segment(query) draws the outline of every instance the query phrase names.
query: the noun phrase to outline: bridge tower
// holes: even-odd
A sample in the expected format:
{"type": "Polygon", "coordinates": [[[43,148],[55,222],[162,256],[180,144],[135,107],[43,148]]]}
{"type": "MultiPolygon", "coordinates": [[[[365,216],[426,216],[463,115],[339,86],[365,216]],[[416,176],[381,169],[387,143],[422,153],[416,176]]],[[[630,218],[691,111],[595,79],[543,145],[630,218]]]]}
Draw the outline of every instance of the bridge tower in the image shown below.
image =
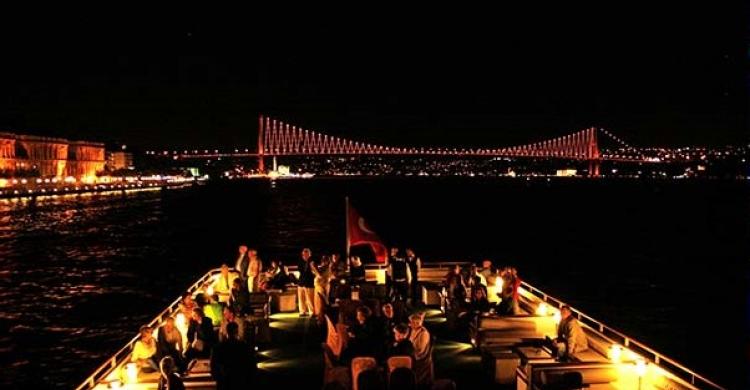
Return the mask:
{"type": "Polygon", "coordinates": [[[265,173],[264,160],[264,137],[265,129],[264,122],[264,118],[261,114],[259,117],[258,136],[257,152],[258,160],[258,173],[265,173]]]}
{"type": "Polygon", "coordinates": [[[601,160],[600,151],[598,147],[597,136],[598,130],[592,126],[588,131],[587,155],[589,160],[589,167],[588,171],[590,177],[600,177],[600,166],[601,160]]]}

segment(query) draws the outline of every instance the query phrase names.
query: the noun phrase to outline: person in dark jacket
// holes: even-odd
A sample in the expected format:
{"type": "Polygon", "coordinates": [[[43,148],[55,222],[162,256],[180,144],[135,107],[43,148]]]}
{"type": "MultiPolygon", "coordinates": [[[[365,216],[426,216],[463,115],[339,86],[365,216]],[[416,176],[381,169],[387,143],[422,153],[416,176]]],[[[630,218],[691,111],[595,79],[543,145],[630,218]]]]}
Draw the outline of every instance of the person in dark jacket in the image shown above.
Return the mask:
{"type": "Polygon", "coordinates": [[[471,289],[471,293],[470,310],[476,314],[489,312],[490,309],[490,305],[487,294],[487,289],[485,286],[480,284],[478,278],[475,278],[475,282],[473,287],[471,289]]]}
{"type": "Polygon", "coordinates": [[[218,338],[216,333],[213,327],[212,320],[206,316],[201,308],[195,308],[192,313],[192,317],[187,330],[187,335],[189,346],[185,354],[186,359],[189,361],[195,358],[206,358],[210,356],[211,348],[215,345],[218,338]]]}
{"type": "Polygon", "coordinates": [[[243,314],[247,314],[250,310],[250,296],[249,291],[245,288],[245,284],[238,278],[233,281],[229,303],[235,313],[243,314]]]}
{"type": "Polygon", "coordinates": [[[388,358],[395,356],[408,356],[414,359],[414,347],[408,336],[409,334],[409,327],[405,324],[402,323],[395,326],[393,330],[394,338],[388,345],[386,356],[388,358]]]}
{"type": "Polygon", "coordinates": [[[266,281],[264,284],[264,290],[275,289],[284,289],[286,285],[290,280],[285,266],[278,260],[272,260],[270,267],[266,272],[266,281]]]}
{"type": "Polygon", "coordinates": [[[361,260],[358,256],[352,256],[350,259],[350,268],[349,272],[350,276],[350,284],[356,286],[364,283],[366,278],[366,274],[364,265],[361,260]]]}
{"type": "Polygon", "coordinates": [[[421,265],[421,259],[417,257],[415,253],[410,247],[405,250],[406,256],[406,262],[409,267],[409,272],[411,277],[410,286],[410,297],[412,305],[417,305],[415,304],[421,303],[421,294],[418,276],[421,265]]]}
{"type": "Polygon", "coordinates": [[[378,318],[379,322],[379,327],[381,332],[381,336],[384,340],[386,344],[393,341],[393,330],[396,325],[399,324],[401,319],[396,316],[393,305],[390,303],[385,303],[382,307],[382,316],[378,318]]]}
{"type": "Polygon", "coordinates": [[[399,255],[399,249],[395,247],[391,249],[387,271],[390,281],[392,289],[391,293],[394,299],[397,300],[406,301],[411,280],[410,268],[405,259],[399,255]]]}
{"type": "Polygon", "coordinates": [[[257,364],[253,347],[239,340],[238,333],[238,324],[231,322],[226,325],[227,339],[216,345],[211,354],[210,364],[212,377],[216,380],[217,390],[232,389],[243,389],[250,388],[251,383],[257,368],[257,364]]]}
{"type": "Polygon", "coordinates": [[[374,323],[371,317],[371,310],[366,306],[361,306],[356,309],[356,322],[349,330],[349,340],[347,348],[347,354],[350,358],[362,356],[375,356],[377,348],[378,337],[378,333],[374,323]]]}
{"type": "Polygon", "coordinates": [[[184,371],[185,365],[182,356],[183,337],[176,326],[174,317],[167,317],[163,325],[158,329],[157,336],[157,351],[155,356],[155,360],[159,361],[168,356],[172,358],[172,361],[180,371],[184,371]]]}

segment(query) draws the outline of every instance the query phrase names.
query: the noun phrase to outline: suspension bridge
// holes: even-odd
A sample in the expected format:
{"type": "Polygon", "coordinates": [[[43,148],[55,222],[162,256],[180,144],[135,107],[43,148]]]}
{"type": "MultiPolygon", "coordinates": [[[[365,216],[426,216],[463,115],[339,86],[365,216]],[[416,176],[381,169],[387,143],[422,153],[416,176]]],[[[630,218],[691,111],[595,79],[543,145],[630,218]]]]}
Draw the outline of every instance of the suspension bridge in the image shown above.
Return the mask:
{"type": "Polygon", "coordinates": [[[602,161],[636,162],[651,162],[640,151],[605,129],[592,127],[554,138],[527,144],[496,148],[452,148],[430,147],[401,147],[373,144],[330,135],[318,131],[307,129],[265,116],[259,116],[257,146],[256,153],[236,150],[234,152],[204,151],[163,152],[163,154],[178,159],[196,159],[246,157],[257,158],[259,172],[265,172],[265,158],[287,156],[355,156],[378,155],[413,156],[498,157],[540,158],[588,161],[590,176],[599,176],[600,165],[602,161]],[[599,147],[600,136],[606,137],[618,146],[615,152],[603,152],[599,147]]]}

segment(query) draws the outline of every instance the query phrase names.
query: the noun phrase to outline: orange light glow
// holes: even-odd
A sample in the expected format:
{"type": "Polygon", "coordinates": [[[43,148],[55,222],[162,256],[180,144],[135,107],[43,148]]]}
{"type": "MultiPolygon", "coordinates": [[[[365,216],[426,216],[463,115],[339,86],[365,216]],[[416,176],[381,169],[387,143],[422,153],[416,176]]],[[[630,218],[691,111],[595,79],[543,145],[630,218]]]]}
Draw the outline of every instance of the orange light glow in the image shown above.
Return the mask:
{"type": "Polygon", "coordinates": [[[610,347],[609,352],[609,357],[612,362],[617,363],[621,362],[622,352],[622,347],[618,344],[614,344],[610,347]]]}
{"type": "Polygon", "coordinates": [[[126,376],[128,385],[129,384],[134,384],[138,383],[138,368],[136,364],[137,363],[129,363],[125,365],[126,372],[126,376]]]}
{"type": "Polygon", "coordinates": [[[645,375],[647,368],[647,364],[645,360],[641,358],[640,358],[636,360],[635,365],[635,371],[638,376],[641,377],[645,375]]]}

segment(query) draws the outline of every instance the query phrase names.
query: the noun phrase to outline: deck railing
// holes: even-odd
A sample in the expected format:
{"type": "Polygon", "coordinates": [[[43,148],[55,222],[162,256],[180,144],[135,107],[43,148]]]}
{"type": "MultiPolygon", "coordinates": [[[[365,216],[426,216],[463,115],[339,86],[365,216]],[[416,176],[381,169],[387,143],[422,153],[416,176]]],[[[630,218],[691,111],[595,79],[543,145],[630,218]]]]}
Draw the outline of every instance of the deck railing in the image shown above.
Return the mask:
{"type": "MultiPolygon", "coordinates": [[[[610,327],[562,301],[523,281],[521,286],[541,300],[559,309],[562,305],[568,305],[578,320],[596,330],[603,335],[642,355],[651,362],[697,387],[719,390],[725,390],[723,387],[700,375],[674,360],[654,350],[642,343],[610,327]]],[[[94,371],[76,390],[92,389],[105,378],[128,357],[139,336],[137,335],[94,371]]],[[[148,324],[151,328],[157,326],[177,309],[182,298],[178,297],[148,324]]],[[[199,289],[216,274],[220,273],[220,269],[216,268],[209,271],[188,288],[187,292],[192,293],[199,289]]],[[[457,265],[468,265],[470,262],[432,262],[422,264],[422,268],[441,269],[448,269],[457,265]]],[[[386,266],[382,264],[368,264],[365,269],[381,269],[386,266]]],[[[288,267],[293,271],[297,267],[288,267]]]]}
{"type": "MultiPolygon", "coordinates": [[[[78,390],[93,389],[100,382],[104,379],[129,356],[135,343],[139,339],[139,335],[136,335],[122,348],[109,358],[106,362],[101,365],[75,389],[78,390]]],[[[152,320],[147,325],[153,327],[158,326],[165,318],[173,313],[178,307],[182,297],[178,297],[171,304],[152,320]]],[[[218,268],[209,271],[189,287],[186,291],[192,293],[198,289],[214,275],[220,272],[218,268]]]]}
{"type": "Polygon", "coordinates": [[[612,328],[564,302],[548,294],[526,282],[523,280],[521,286],[540,299],[554,307],[559,308],[565,305],[570,307],[571,311],[580,322],[585,324],[596,330],[606,337],[642,355],[646,359],[689,383],[702,389],[707,388],[719,390],[725,390],[723,387],[700,375],[674,360],[656,351],[642,343],[623,333],[612,328]]]}

